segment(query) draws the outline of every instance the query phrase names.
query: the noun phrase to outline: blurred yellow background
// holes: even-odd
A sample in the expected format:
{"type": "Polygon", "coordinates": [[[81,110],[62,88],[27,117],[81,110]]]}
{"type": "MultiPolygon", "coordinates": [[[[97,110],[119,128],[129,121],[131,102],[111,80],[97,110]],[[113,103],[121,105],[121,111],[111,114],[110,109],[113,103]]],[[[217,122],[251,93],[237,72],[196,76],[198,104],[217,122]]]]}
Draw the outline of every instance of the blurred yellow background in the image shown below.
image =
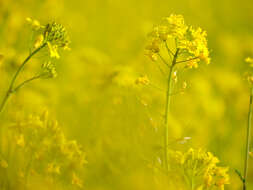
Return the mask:
{"type": "MultiPolygon", "coordinates": [[[[173,96],[172,111],[174,118],[171,130],[171,140],[187,136],[192,138],[189,142],[182,145],[172,144],[172,149],[186,150],[190,147],[201,148],[210,151],[220,159],[221,165],[229,166],[231,179],[226,189],[232,190],[241,189],[241,183],[233,169],[243,170],[243,166],[249,94],[249,87],[242,77],[246,70],[245,57],[253,55],[253,15],[252,8],[253,4],[251,0],[106,0],[0,0],[0,52],[4,57],[0,64],[0,97],[3,97],[13,73],[28,53],[30,31],[25,20],[26,16],[37,19],[44,24],[55,20],[63,24],[67,29],[71,40],[70,51],[64,52],[57,62],[58,77],[54,80],[41,80],[30,84],[11,98],[6,107],[4,116],[16,111],[29,114],[39,112],[45,108],[49,109],[52,117],[57,119],[65,134],[71,139],[75,139],[84,146],[88,162],[84,170],[84,189],[103,190],[159,189],[154,180],[153,175],[146,166],[148,162],[160,156],[156,149],[162,142],[162,117],[165,101],[165,93],[151,87],[137,87],[134,82],[137,77],[147,75],[152,83],[165,88],[166,84],[155,64],[150,61],[144,54],[147,36],[154,24],[158,23],[162,17],[172,14],[182,14],[185,18],[186,23],[200,27],[207,31],[209,48],[211,52],[211,65],[202,65],[197,69],[188,70],[180,75],[180,80],[187,81],[189,88],[185,93],[173,96]]],[[[25,76],[36,67],[37,59],[43,59],[43,53],[28,64],[25,76]]],[[[253,160],[251,157],[249,172],[249,190],[253,187],[253,160]]]]}

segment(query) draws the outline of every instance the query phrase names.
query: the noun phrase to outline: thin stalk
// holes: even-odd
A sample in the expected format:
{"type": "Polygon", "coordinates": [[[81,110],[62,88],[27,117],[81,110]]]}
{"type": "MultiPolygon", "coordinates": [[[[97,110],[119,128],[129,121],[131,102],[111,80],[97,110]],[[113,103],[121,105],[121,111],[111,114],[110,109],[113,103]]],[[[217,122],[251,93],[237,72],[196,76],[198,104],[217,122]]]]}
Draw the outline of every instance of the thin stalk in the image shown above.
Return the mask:
{"type": "Polygon", "coordinates": [[[248,123],[247,128],[246,145],[245,154],[244,171],[244,175],[243,186],[243,190],[246,190],[247,188],[247,182],[248,166],[249,155],[250,147],[250,140],[251,130],[252,114],[253,95],[253,87],[251,87],[250,94],[249,110],[248,115],[248,123]]]}
{"type": "Polygon", "coordinates": [[[12,90],[13,93],[17,91],[26,84],[34,80],[41,78],[41,75],[36,75],[38,76],[35,76],[31,78],[24,81],[12,90]]]}
{"type": "Polygon", "coordinates": [[[172,64],[169,70],[169,75],[167,85],[166,105],[165,112],[165,123],[164,140],[164,157],[165,169],[167,173],[169,169],[168,160],[168,149],[169,143],[168,139],[169,133],[169,124],[170,106],[171,97],[172,83],[172,77],[173,71],[176,61],[179,51],[179,49],[178,48],[173,58],[172,64]]]}
{"type": "Polygon", "coordinates": [[[168,64],[164,58],[162,57],[160,53],[158,53],[158,55],[164,64],[168,67],[170,67],[170,65],[168,65],[168,64]]]}
{"type": "Polygon", "coordinates": [[[176,64],[181,63],[187,62],[190,61],[197,59],[199,59],[199,57],[196,57],[186,60],[176,62],[176,64]]]}
{"type": "Polygon", "coordinates": [[[32,52],[29,55],[23,62],[18,69],[15,74],[11,81],[10,85],[4,97],[0,106],[0,114],[3,111],[4,107],[6,104],[9,98],[14,91],[13,90],[14,85],[17,78],[20,73],[23,69],[27,62],[38,52],[44,47],[45,47],[46,44],[43,44],[43,45],[36,49],[32,52]]]}
{"type": "Polygon", "coordinates": [[[164,41],[166,48],[171,58],[171,56],[174,56],[174,53],[170,50],[166,41],[164,41]]]}

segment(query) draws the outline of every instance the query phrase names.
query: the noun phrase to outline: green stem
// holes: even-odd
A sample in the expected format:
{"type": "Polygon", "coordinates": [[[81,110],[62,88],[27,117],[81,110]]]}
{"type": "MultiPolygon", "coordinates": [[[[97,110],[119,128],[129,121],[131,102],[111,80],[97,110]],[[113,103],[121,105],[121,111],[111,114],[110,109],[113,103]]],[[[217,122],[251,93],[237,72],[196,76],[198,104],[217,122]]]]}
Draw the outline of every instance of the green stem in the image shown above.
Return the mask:
{"type": "Polygon", "coordinates": [[[13,92],[13,87],[18,76],[23,69],[27,62],[38,52],[44,47],[47,45],[45,44],[43,44],[43,45],[36,49],[30,54],[29,55],[23,62],[18,69],[15,74],[11,81],[10,85],[4,97],[0,106],[0,114],[3,111],[4,107],[6,104],[9,98],[14,91],[13,92]]]}
{"type": "Polygon", "coordinates": [[[41,78],[41,75],[36,75],[38,76],[35,76],[31,78],[24,81],[12,90],[13,93],[17,91],[26,84],[34,80],[41,78]]]}
{"type": "Polygon", "coordinates": [[[168,149],[169,143],[168,139],[169,133],[169,124],[170,106],[171,97],[172,83],[172,76],[174,67],[176,63],[176,61],[179,51],[179,49],[178,48],[173,58],[172,65],[170,67],[168,80],[167,87],[166,103],[165,114],[165,123],[164,140],[164,153],[165,169],[167,173],[169,169],[168,160],[168,149]]]}
{"type": "MultiPolygon", "coordinates": [[[[175,55],[174,54],[171,50],[170,50],[166,41],[164,41],[165,45],[166,48],[168,52],[170,57],[175,55]]],[[[171,59],[172,59],[172,58],[171,57],[171,59]]]]}
{"type": "Polygon", "coordinates": [[[250,94],[249,110],[248,115],[248,123],[247,130],[246,145],[245,154],[244,171],[244,175],[243,186],[243,190],[246,190],[247,188],[247,182],[248,166],[249,155],[250,147],[250,141],[251,129],[252,115],[252,111],[253,95],[253,87],[251,87],[250,94]]]}
{"type": "Polygon", "coordinates": [[[181,63],[187,62],[190,61],[197,59],[199,59],[199,57],[196,57],[186,60],[176,62],[176,64],[181,63]]]}

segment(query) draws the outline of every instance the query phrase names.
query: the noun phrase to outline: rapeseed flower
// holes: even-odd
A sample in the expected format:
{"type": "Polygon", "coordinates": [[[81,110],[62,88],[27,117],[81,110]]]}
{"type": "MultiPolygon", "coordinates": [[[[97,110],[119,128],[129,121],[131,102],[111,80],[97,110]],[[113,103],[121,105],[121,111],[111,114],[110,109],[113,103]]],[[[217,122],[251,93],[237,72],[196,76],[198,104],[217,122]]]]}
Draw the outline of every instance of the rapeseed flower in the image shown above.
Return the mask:
{"type": "Polygon", "coordinates": [[[224,190],[224,185],[229,184],[229,180],[228,169],[227,167],[223,167],[217,166],[219,159],[209,152],[206,152],[200,149],[191,149],[184,153],[179,151],[170,151],[171,172],[180,173],[188,179],[188,181],[194,181],[194,186],[200,188],[206,189],[207,188],[217,187],[220,190],[224,190]]]}
{"type": "Polygon", "coordinates": [[[185,24],[184,19],[182,15],[173,15],[173,14],[168,17],[163,18],[160,24],[154,27],[152,32],[149,35],[149,39],[148,44],[146,47],[146,55],[153,61],[157,61],[162,48],[165,46],[169,51],[170,54],[175,55],[175,52],[169,50],[167,42],[169,40],[175,40],[175,46],[173,49],[178,50],[178,54],[179,62],[186,62],[191,61],[187,66],[190,68],[197,68],[197,64],[202,61],[208,64],[210,63],[210,59],[209,52],[207,45],[207,32],[199,28],[196,29],[191,26],[185,24]]]}

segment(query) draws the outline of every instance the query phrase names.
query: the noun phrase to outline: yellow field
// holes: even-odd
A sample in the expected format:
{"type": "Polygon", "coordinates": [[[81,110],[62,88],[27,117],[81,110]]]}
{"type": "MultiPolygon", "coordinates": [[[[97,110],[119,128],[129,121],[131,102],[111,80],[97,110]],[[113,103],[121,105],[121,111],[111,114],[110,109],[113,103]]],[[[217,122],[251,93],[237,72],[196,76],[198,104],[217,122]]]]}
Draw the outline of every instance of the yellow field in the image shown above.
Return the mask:
{"type": "Polygon", "coordinates": [[[0,190],[53,190],[64,189],[111,190],[243,190],[243,182],[247,173],[245,185],[248,190],[253,190],[253,144],[248,137],[252,137],[252,132],[246,130],[250,128],[250,96],[253,83],[252,67],[253,63],[253,16],[252,11],[253,1],[247,0],[89,0],[0,0],[0,104],[0,162],[0,190]]]}

